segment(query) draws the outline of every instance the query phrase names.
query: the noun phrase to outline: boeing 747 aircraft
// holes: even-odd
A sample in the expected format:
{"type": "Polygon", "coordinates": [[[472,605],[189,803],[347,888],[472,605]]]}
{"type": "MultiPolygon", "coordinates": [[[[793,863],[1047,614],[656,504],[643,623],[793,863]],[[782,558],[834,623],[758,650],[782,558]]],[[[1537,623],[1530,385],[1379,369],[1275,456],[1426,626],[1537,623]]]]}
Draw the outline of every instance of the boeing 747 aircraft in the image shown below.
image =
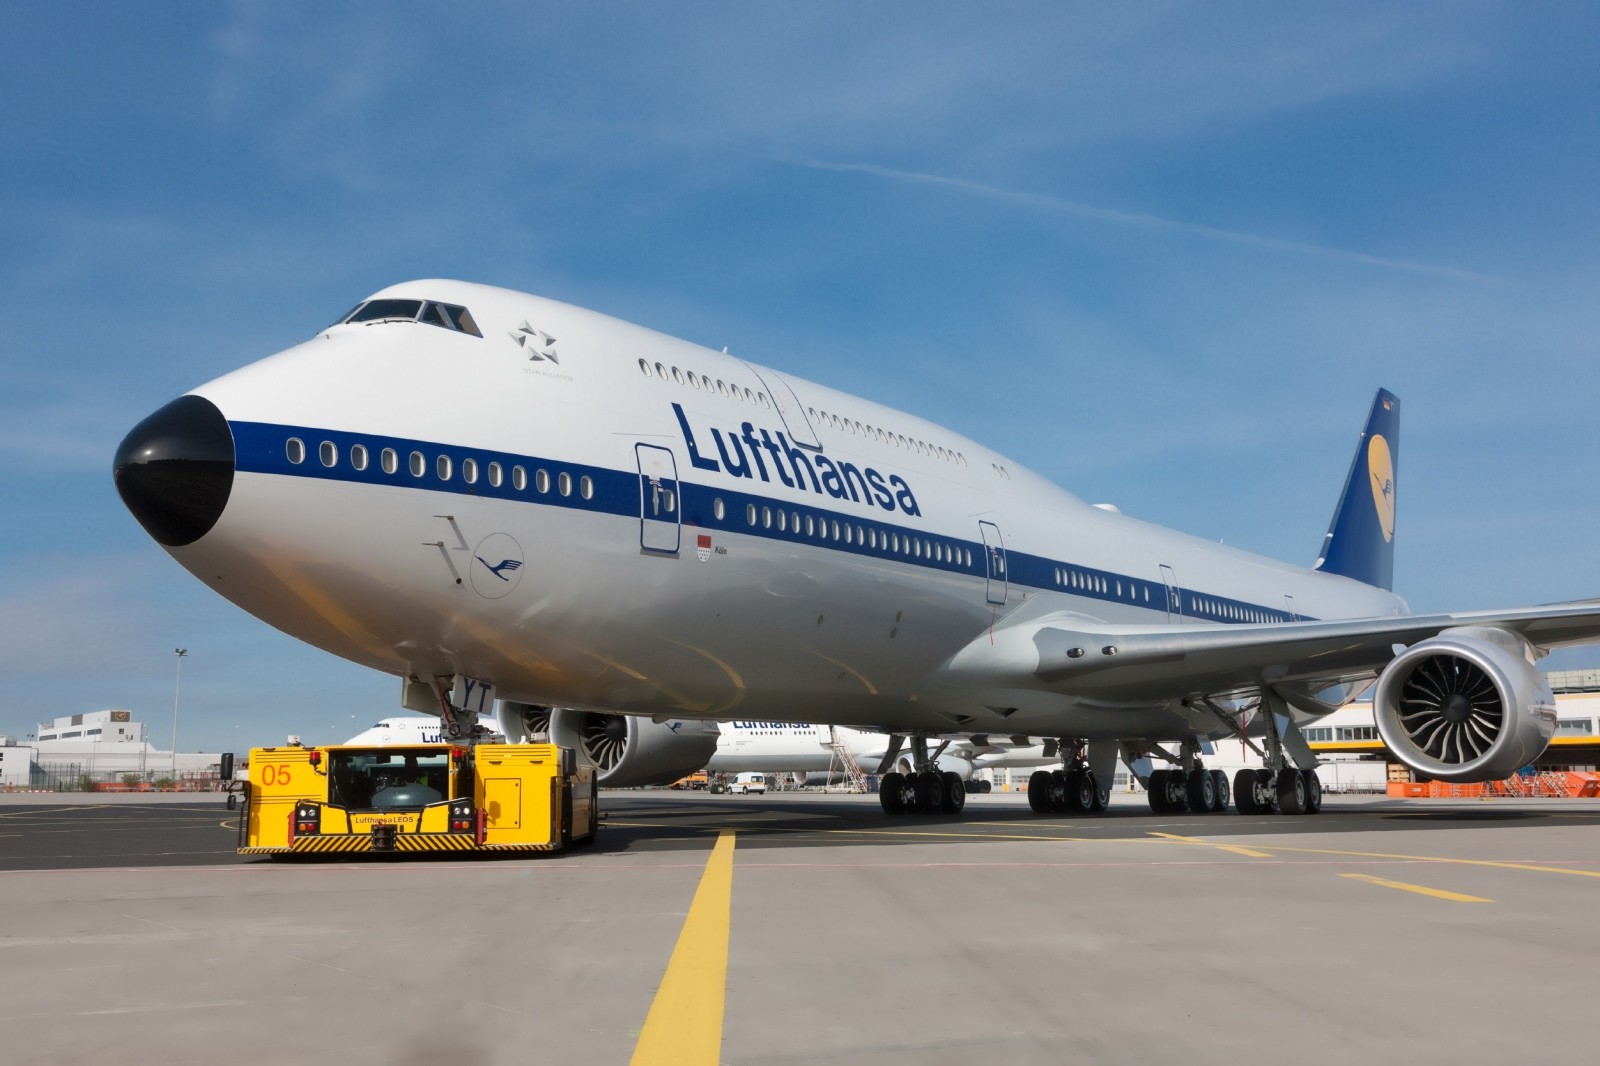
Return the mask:
{"type": "Polygon", "coordinates": [[[1265,768],[1236,775],[1231,790],[1240,811],[1315,812],[1322,795],[1300,723],[1333,710],[1377,677],[1376,722],[1393,755],[1428,777],[1458,782],[1500,778],[1538,757],[1555,729],[1552,693],[1534,664],[1551,648],[1600,639],[1600,603],[1414,616],[1392,591],[1400,400],[1378,392],[1317,560],[1309,569],[1278,563],[1086,504],[1007,457],[923,419],[750,362],[553,300],[451,280],[405,282],[372,295],[310,340],[205,384],[141,420],[117,449],[113,474],[122,499],[147,532],[197,578],[260,619],[332,653],[403,679],[403,705],[440,714],[446,736],[467,736],[492,693],[508,735],[544,716],[553,735],[619,751],[619,768],[648,776],[705,765],[717,734],[694,723],[751,718],[853,725],[912,739],[884,753],[884,810],[958,813],[965,799],[958,775],[938,771],[928,745],[951,734],[1060,737],[1063,768],[1034,775],[1029,797],[1036,810],[1102,809],[1117,760],[1167,759],[1166,769],[1142,772],[1157,810],[1225,808],[1230,783],[1201,764],[1206,739],[1239,735],[1258,747],[1265,768]],[[914,772],[890,769],[905,751],[914,772]]]}

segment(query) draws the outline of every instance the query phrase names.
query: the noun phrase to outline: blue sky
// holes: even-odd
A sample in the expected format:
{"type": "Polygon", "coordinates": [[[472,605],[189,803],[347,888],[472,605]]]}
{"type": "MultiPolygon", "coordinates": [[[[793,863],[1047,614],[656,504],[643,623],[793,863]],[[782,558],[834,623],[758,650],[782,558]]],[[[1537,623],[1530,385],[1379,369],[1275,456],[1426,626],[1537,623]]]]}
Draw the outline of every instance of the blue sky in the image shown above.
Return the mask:
{"type": "Polygon", "coordinates": [[[1596,398],[1600,393],[1600,78],[1593,69],[1600,10],[1590,4],[1434,4],[515,4],[20,4],[0,37],[0,275],[9,303],[0,369],[0,731],[21,735],[54,714],[126,706],[167,736],[176,647],[187,647],[180,748],[242,748],[297,732],[326,743],[395,709],[399,682],[330,658],[253,620],[191,579],[147,538],[118,502],[108,471],[115,444],[140,417],[196,384],[304,338],[371,290],[413,276],[453,276],[537,292],[601,310],[917,412],[1001,449],[1092,502],[1294,562],[1313,559],[1375,387],[1403,397],[1397,586],[1417,610],[1509,606],[1599,595],[1596,398]]]}

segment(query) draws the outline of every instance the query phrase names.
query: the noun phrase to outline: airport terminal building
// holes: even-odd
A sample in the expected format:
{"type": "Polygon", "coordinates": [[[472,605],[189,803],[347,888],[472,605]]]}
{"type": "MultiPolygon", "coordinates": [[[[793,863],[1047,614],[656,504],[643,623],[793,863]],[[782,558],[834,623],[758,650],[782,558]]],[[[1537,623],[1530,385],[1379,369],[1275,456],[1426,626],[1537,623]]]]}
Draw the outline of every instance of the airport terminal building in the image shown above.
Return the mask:
{"type": "Polygon", "coordinates": [[[219,776],[221,754],[174,752],[157,749],[149,742],[145,724],[135,721],[130,710],[111,709],[64,716],[39,724],[34,737],[21,741],[11,737],[0,737],[0,789],[81,789],[88,785],[134,787],[171,782],[186,788],[205,788],[219,776]]]}

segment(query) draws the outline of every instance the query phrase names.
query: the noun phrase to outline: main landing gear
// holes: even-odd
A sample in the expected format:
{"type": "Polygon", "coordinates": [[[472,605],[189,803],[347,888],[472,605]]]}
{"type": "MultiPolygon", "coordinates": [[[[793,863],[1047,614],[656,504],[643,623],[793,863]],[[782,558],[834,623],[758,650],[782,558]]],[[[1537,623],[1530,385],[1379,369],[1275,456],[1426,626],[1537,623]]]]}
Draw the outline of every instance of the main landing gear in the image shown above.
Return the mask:
{"type": "Polygon", "coordinates": [[[1219,770],[1208,770],[1197,764],[1192,770],[1164,769],[1151,771],[1147,791],[1151,811],[1158,813],[1181,813],[1188,811],[1199,813],[1225,813],[1228,809],[1231,789],[1226,774],[1219,770]]]}
{"type": "Polygon", "coordinates": [[[940,772],[928,753],[925,737],[908,737],[914,770],[910,773],[892,772],[882,775],[879,786],[880,805],[886,814],[937,814],[958,815],[964,810],[966,799],[966,786],[959,774],[951,771],[940,772]]]}
{"type": "Polygon", "coordinates": [[[1234,782],[1238,812],[1242,814],[1280,813],[1293,815],[1319,813],[1322,808],[1322,788],[1316,771],[1285,767],[1276,771],[1264,768],[1257,770],[1244,769],[1237,772],[1234,782]]]}
{"type": "MultiPolygon", "coordinates": [[[[1028,786],[1029,807],[1038,814],[1097,813],[1105,811],[1109,798],[1109,787],[1101,783],[1085,761],[1080,747],[1076,754],[1067,759],[1063,768],[1054,771],[1038,770],[1031,775],[1028,786]]],[[[1064,743],[1063,750],[1069,750],[1064,743]]]]}

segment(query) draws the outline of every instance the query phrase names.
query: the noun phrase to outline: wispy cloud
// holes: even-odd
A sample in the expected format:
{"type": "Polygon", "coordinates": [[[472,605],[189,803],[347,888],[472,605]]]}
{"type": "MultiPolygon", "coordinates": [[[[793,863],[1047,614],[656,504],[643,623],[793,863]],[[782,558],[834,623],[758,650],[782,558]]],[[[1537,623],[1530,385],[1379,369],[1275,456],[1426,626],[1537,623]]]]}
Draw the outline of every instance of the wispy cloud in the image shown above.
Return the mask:
{"type": "Polygon", "coordinates": [[[790,163],[816,170],[863,174],[883,179],[939,187],[990,200],[1015,204],[1060,214],[1066,214],[1111,224],[1178,233],[1231,244],[1481,284],[1505,284],[1506,279],[1452,267],[1373,255],[1359,251],[1221,228],[1145,213],[1110,208],[1051,195],[1004,188],[958,177],[898,169],[869,163],[799,159],[790,163]]]}

